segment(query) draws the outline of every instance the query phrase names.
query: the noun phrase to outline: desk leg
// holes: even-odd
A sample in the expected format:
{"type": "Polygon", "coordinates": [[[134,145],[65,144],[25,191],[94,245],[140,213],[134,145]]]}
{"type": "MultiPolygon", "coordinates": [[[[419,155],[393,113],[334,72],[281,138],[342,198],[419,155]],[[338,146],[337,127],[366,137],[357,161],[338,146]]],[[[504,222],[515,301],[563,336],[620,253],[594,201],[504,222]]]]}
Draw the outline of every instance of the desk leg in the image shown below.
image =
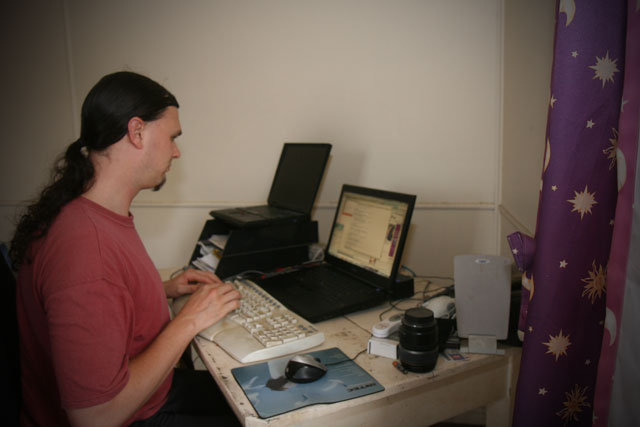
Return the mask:
{"type": "Polygon", "coordinates": [[[508,395],[486,406],[486,427],[509,427],[512,422],[516,388],[520,365],[521,349],[517,348],[508,349],[509,365],[509,374],[507,380],[507,386],[508,395]]]}
{"type": "Polygon", "coordinates": [[[504,398],[497,401],[493,402],[486,407],[486,427],[509,427],[511,423],[510,410],[510,404],[511,400],[508,396],[504,398]]]}

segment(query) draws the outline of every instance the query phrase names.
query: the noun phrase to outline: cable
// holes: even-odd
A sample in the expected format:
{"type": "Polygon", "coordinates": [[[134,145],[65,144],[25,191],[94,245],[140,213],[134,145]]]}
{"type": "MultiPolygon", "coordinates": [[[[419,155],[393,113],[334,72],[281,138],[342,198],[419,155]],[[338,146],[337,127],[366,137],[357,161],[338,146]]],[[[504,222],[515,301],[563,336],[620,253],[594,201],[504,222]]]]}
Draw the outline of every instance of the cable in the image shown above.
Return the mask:
{"type": "MultiPolygon", "coordinates": [[[[248,270],[226,277],[221,280],[228,281],[232,281],[236,279],[243,279],[248,275],[255,274],[260,276],[264,276],[265,274],[264,272],[257,270],[248,270]]],[[[183,273],[185,271],[190,268],[195,268],[191,265],[186,265],[172,272],[170,276],[170,280],[174,278],[179,274],[183,273]]],[[[211,271],[209,270],[199,270],[202,271],[211,271]]]]}
{"type": "Polygon", "coordinates": [[[407,309],[401,308],[396,304],[398,304],[405,301],[420,301],[419,299],[409,298],[404,298],[406,299],[399,300],[395,303],[390,301],[389,302],[390,307],[383,311],[379,314],[379,320],[383,320],[383,315],[388,312],[394,309],[404,312],[407,309]]]}
{"type": "Polygon", "coordinates": [[[353,320],[348,317],[348,315],[344,315],[343,317],[354,325],[362,330],[367,333],[369,333],[371,332],[367,329],[363,327],[358,324],[353,320]]]}
{"type": "Polygon", "coordinates": [[[236,279],[246,279],[245,275],[246,276],[253,275],[263,276],[266,274],[265,273],[259,270],[245,270],[245,271],[229,276],[224,279],[226,281],[232,281],[236,279]]]}
{"type": "Polygon", "coordinates": [[[419,275],[414,271],[406,265],[401,265],[401,269],[405,270],[410,273],[412,277],[417,278],[435,279],[444,280],[449,280],[454,281],[454,278],[447,276],[424,275],[419,275]]]}
{"type": "Polygon", "coordinates": [[[350,361],[355,361],[355,359],[359,357],[359,356],[367,351],[367,349],[366,348],[357,353],[353,358],[349,358],[334,362],[326,364],[324,365],[327,366],[331,366],[343,363],[350,361]]]}
{"type": "Polygon", "coordinates": [[[185,271],[190,267],[188,266],[184,266],[174,271],[170,274],[170,279],[172,279],[176,277],[179,274],[185,271]]]}
{"type": "Polygon", "coordinates": [[[415,278],[417,277],[417,274],[411,269],[405,265],[402,265],[401,268],[407,271],[415,278]]]}
{"type": "Polygon", "coordinates": [[[439,276],[426,275],[422,276],[418,276],[416,277],[423,278],[432,279],[449,280],[454,281],[454,278],[446,276],[439,276]]]}

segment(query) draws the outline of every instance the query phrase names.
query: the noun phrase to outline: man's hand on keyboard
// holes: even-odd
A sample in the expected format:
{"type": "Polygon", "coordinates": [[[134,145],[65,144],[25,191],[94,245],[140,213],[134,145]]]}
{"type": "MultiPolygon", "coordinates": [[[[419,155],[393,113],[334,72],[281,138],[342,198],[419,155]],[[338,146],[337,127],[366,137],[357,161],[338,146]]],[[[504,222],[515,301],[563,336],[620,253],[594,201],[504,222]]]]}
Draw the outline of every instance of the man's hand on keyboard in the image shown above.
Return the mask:
{"type": "Polygon", "coordinates": [[[175,277],[164,282],[164,289],[168,298],[175,298],[195,292],[201,285],[206,284],[223,283],[216,275],[211,272],[198,270],[189,268],[175,277]]]}
{"type": "Polygon", "coordinates": [[[184,317],[186,316],[194,321],[197,332],[199,332],[220,320],[230,312],[240,307],[240,303],[241,295],[232,284],[228,283],[217,282],[203,285],[199,285],[197,290],[191,295],[176,317],[184,317]]]}

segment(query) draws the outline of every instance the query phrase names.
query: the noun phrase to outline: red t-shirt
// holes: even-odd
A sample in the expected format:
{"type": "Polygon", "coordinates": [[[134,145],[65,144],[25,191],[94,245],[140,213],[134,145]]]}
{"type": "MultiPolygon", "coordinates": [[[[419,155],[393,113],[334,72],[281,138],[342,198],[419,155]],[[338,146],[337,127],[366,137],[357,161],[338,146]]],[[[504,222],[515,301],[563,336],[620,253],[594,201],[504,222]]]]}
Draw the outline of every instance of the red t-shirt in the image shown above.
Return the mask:
{"type": "MultiPolygon", "coordinates": [[[[169,311],[161,279],[135,229],[132,216],[123,217],[80,196],[63,208],[45,237],[34,243],[29,252],[30,262],[23,263],[18,275],[18,313],[23,395],[22,425],[69,425],[64,409],[89,407],[109,401],[123,389],[129,380],[128,361],[147,348],[169,321],[169,311]]],[[[149,417],[165,403],[172,379],[170,374],[156,392],[128,422],[149,417]]]]}

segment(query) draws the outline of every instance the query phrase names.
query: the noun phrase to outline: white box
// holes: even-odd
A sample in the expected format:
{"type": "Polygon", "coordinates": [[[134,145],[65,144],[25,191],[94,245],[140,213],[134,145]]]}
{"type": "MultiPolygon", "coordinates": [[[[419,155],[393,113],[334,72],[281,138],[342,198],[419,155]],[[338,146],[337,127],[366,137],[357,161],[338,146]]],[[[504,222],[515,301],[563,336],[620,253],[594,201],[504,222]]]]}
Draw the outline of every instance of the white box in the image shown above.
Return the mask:
{"type": "Polygon", "coordinates": [[[394,334],[389,337],[391,338],[386,338],[370,337],[368,344],[368,353],[374,355],[386,357],[392,359],[397,359],[397,347],[399,343],[398,339],[393,339],[394,334]]]}

